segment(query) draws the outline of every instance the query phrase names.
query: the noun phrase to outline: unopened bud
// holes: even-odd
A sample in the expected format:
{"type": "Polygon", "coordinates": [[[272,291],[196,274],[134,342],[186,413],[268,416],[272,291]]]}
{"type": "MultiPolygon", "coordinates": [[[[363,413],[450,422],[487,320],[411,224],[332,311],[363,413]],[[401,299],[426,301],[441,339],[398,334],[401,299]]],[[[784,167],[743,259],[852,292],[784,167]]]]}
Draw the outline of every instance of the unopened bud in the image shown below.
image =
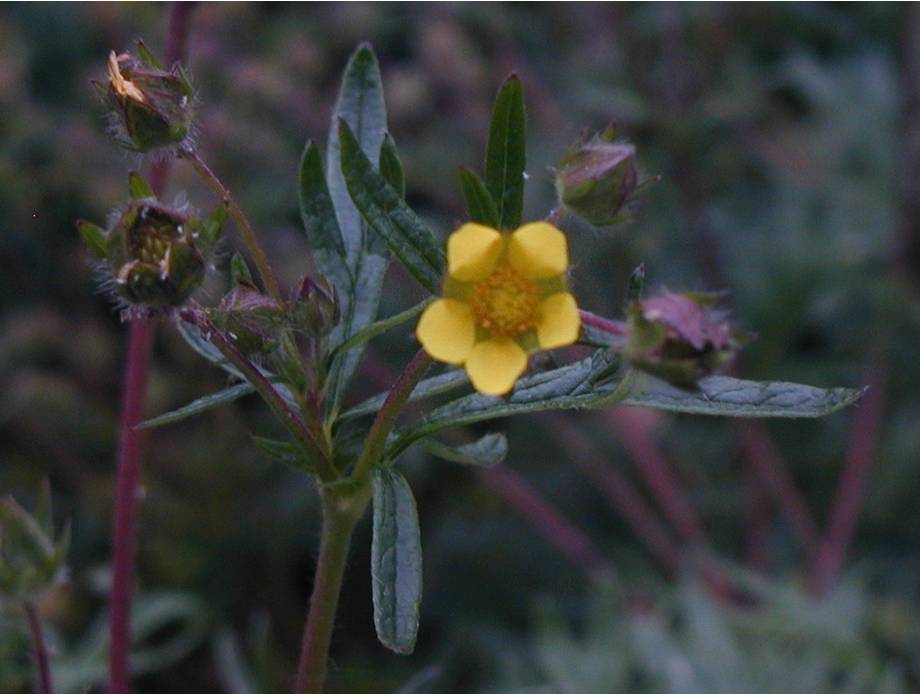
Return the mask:
{"type": "Polygon", "coordinates": [[[233,288],[221,301],[213,315],[216,324],[222,329],[241,352],[248,355],[269,353],[278,346],[280,329],[287,317],[286,309],[282,304],[271,298],[264,295],[253,286],[248,284],[240,284],[233,288]]]}
{"type": "Polygon", "coordinates": [[[740,335],[734,332],[724,317],[711,306],[718,299],[717,295],[668,293],[630,304],[628,311],[628,341],[624,353],[634,367],[657,376],[677,386],[693,387],[698,380],[731,361],[740,345],[740,335]]]}
{"type": "Polygon", "coordinates": [[[562,159],[556,177],[557,194],[561,203],[569,210],[595,225],[608,225],[621,221],[624,208],[640,184],[635,161],[635,147],[629,144],[612,142],[613,131],[609,129],[604,134],[596,135],[589,140],[582,139],[574,144],[562,159]]]}
{"type": "Polygon", "coordinates": [[[148,183],[133,171],[129,176],[129,185],[133,198],[118,215],[110,229],[106,230],[90,222],[78,221],[77,226],[85,244],[94,257],[104,261],[116,293],[130,305],[147,305],[152,307],[175,306],[182,304],[203,281],[207,264],[206,257],[212,252],[220,237],[226,216],[225,206],[221,205],[205,218],[164,205],[154,198],[148,183]]]}
{"type": "Polygon", "coordinates": [[[115,141],[127,149],[144,152],[180,144],[188,138],[192,128],[194,91],[180,64],[175,64],[168,70],[163,68],[142,42],[138,42],[138,54],[110,52],[107,64],[107,82],[95,84],[114,111],[115,141]]]}
{"type": "Polygon", "coordinates": [[[327,334],[339,321],[339,305],[336,290],[326,279],[320,276],[316,278],[306,276],[301,283],[299,290],[292,301],[292,312],[296,328],[308,334],[321,336],[327,334]]]}

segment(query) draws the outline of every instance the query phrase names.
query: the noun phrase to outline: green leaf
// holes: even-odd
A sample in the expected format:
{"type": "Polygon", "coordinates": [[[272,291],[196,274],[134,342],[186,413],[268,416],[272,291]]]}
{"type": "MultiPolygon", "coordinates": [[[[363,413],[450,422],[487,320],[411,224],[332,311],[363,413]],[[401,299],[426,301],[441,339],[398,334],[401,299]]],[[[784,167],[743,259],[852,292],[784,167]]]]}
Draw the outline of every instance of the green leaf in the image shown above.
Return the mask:
{"type": "Polygon", "coordinates": [[[328,188],[319,149],[312,140],[307,143],[301,159],[299,179],[299,194],[301,217],[304,229],[310,243],[312,252],[320,270],[341,293],[347,295],[352,291],[353,280],[347,264],[346,253],[334,206],[328,188]]]}
{"type": "Polygon", "coordinates": [[[147,47],[142,40],[137,40],[137,46],[138,54],[143,63],[145,63],[148,67],[163,71],[163,67],[159,61],[147,47]]]}
{"type": "MultiPolygon", "coordinates": [[[[420,381],[410,395],[409,401],[412,402],[420,399],[438,395],[470,383],[465,370],[459,369],[449,371],[420,381]]],[[[340,422],[376,413],[384,403],[390,392],[384,392],[368,399],[351,408],[340,416],[340,422]]]]}
{"type": "Polygon", "coordinates": [[[485,178],[487,187],[497,207],[499,223],[502,229],[515,229],[520,223],[523,210],[524,176],[526,161],[526,117],[523,90],[520,80],[513,74],[502,84],[495,102],[492,115],[485,162],[485,178]]]}
{"type": "Polygon", "coordinates": [[[397,152],[395,142],[389,134],[386,134],[380,151],[379,160],[380,173],[390,186],[399,194],[400,198],[405,198],[405,177],[403,168],[397,152]]]}
{"type": "Polygon", "coordinates": [[[499,215],[495,202],[482,179],[474,172],[461,166],[459,172],[461,187],[465,200],[470,220],[496,229],[500,226],[499,215]]]}
{"type": "Polygon", "coordinates": [[[93,257],[99,260],[105,259],[107,255],[107,250],[106,233],[101,227],[91,222],[83,220],[78,220],[76,225],[83,241],[85,246],[93,257]]]}
{"type": "Polygon", "coordinates": [[[645,262],[638,265],[631,273],[628,280],[627,291],[627,301],[636,302],[640,300],[644,289],[646,273],[645,262]]]}
{"type": "Polygon", "coordinates": [[[140,423],[137,427],[147,429],[177,422],[227,404],[256,391],[249,383],[243,382],[197,399],[178,409],[163,414],[140,423]]]}
{"type": "Polygon", "coordinates": [[[626,371],[619,381],[608,381],[614,357],[599,351],[589,358],[522,379],[511,393],[503,398],[472,394],[438,407],[396,437],[388,450],[388,457],[394,459],[413,443],[445,429],[497,418],[540,411],[562,409],[606,408],[613,405],[638,406],[678,413],[743,417],[821,417],[853,403],[864,393],[860,390],[842,388],[826,389],[784,382],[758,382],[718,376],[702,379],[696,390],[683,390],[632,370],[626,371]]]}
{"type": "Polygon", "coordinates": [[[131,198],[136,199],[155,198],[155,194],[151,185],[144,179],[142,175],[135,171],[129,172],[129,190],[131,198]]]}
{"type": "Polygon", "coordinates": [[[308,461],[303,445],[292,441],[284,441],[251,435],[254,445],[272,458],[296,470],[314,474],[314,469],[308,461]]]}
{"type": "Polygon", "coordinates": [[[235,252],[232,257],[230,263],[231,281],[234,286],[242,284],[251,286],[255,285],[253,277],[249,268],[244,258],[239,252],[235,252]]]}
{"type": "Polygon", "coordinates": [[[353,201],[361,212],[365,220],[422,286],[434,294],[439,294],[445,265],[443,249],[431,231],[405,203],[394,188],[376,171],[346,122],[340,121],[340,136],[342,169],[353,201]]]}
{"type": "MultiPolygon", "coordinates": [[[[332,117],[327,154],[327,178],[329,195],[334,207],[346,256],[346,263],[350,279],[347,283],[335,274],[326,273],[338,290],[341,307],[341,319],[330,335],[330,344],[333,348],[376,319],[384,276],[388,263],[388,251],[385,244],[367,228],[351,199],[342,173],[339,140],[339,121],[343,120],[348,123],[366,157],[376,159],[379,155],[386,133],[386,111],[378,63],[369,45],[363,43],[353,54],[344,72],[338,100],[332,117]]],[[[351,350],[341,353],[331,367],[327,381],[327,406],[331,414],[336,414],[363,355],[363,346],[357,346],[351,350]]]]}
{"type": "Polygon", "coordinates": [[[378,321],[365,327],[335,349],[329,358],[333,360],[338,353],[368,342],[378,335],[383,333],[416,317],[431,303],[432,299],[428,298],[410,308],[390,317],[378,321]]]}
{"type": "Polygon", "coordinates": [[[429,453],[447,461],[478,466],[493,466],[502,462],[507,454],[507,439],[503,433],[490,433],[474,442],[464,445],[453,447],[432,439],[424,440],[419,444],[429,453]]]}
{"type": "Polygon", "coordinates": [[[640,392],[632,394],[623,401],[623,405],[644,407],[673,412],[706,415],[758,418],[772,417],[787,418],[815,418],[827,415],[855,403],[864,393],[864,389],[834,388],[827,389],[787,382],[760,382],[713,375],[700,380],[696,390],[686,390],[675,387],[644,374],[645,388],[640,392]]]}
{"type": "Polygon", "coordinates": [[[389,467],[375,469],[373,484],[373,532],[371,570],[375,626],[378,637],[382,644],[397,653],[410,654],[414,648],[418,627],[422,588],[422,562],[420,536],[415,502],[409,485],[400,473],[389,467]]]}

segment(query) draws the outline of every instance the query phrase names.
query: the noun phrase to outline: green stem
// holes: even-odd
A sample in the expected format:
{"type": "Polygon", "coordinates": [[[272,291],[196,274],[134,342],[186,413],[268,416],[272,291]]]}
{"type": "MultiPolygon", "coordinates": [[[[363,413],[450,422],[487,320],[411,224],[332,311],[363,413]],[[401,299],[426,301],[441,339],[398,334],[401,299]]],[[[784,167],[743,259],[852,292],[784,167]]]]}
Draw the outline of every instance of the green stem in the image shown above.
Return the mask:
{"type": "Polygon", "coordinates": [[[368,504],[370,485],[365,485],[356,498],[346,498],[322,488],[322,533],[320,551],[303,639],[295,687],[296,693],[317,693],[321,691],[326,675],[329,649],[353,530],[368,504]]]}
{"type": "Polygon", "coordinates": [[[210,188],[227,204],[230,214],[233,218],[251,254],[268,293],[275,300],[283,302],[279,284],[270,266],[267,256],[259,242],[251,223],[230,192],[218,177],[207,165],[196,151],[189,147],[179,149],[179,156],[187,160],[210,188]]]}
{"type": "Polygon", "coordinates": [[[378,413],[366,439],[364,446],[355,466],[351,479],[357,482],[362,482],[366,480],[373,466],[377,464],[383,455],[388,438],[398,417],[415,387],[430,367],[433,361],[422,348],[420,349],[397,379],[378,413]]]}
{"type": "Polygon", "coordinates": [[[38,692],[48,694],[53,693],[53,687],[48,650],[38,610],[33,603],[27,602],[24,607],[29,626],[33,655],[36,667],[38,692]]]}

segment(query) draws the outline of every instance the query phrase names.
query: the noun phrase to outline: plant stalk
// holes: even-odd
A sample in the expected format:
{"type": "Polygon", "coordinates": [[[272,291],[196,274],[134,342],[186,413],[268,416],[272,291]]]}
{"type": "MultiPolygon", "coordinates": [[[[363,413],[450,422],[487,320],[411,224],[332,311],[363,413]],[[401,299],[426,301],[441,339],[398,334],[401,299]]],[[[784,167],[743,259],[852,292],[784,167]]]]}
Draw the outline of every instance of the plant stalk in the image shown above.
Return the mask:
{"type": "Polygon", "coordinates": [[[325,488],[322,492],[322,534],[319,558],[315,574],[307,620],[304,631],[295,687],[296,693],[319,693],[322,689],[326,675],[329,650],[353,531],[369,500],[367,492],[350,509],[346,501],[325,488]]]}
{"type": "Polygon", "coordinates": [[[109,690],[114,693],[130,692],[130,671],[129,660],[131,645],[130,620],[137,539],[137,501],[146,431],[135,427],[143,420],[147,391],[149,366],[155,329],[154,321],[147,319],[137,319],[131,322],[129,333],[129,344],[125,368],[121,428],[121,443],[117,471],[114,515],[110,628],[109,673],[109,690]]]}
{"type": "Polygon", "coordinates": [[[35,662],[39,692],[48,694],[53,693],[53,685],[49,661],[49,653],[45,639],[40,617],[36,606],[29,602],[24,605],[24,609],[29,627],[33,654],[35,662]]]}
{"type": "Polygon", "coordinates": [[[373,466],[377,464],[383,455],[388,437],[392,430],[396,420],[409,398],[413,390],[432,364],[432,359],[421,348],[407,365],[394,384],[372,425],[354,469],[352,479],[357,482],[363,482],[368,476],[373,466]]]}
{"type": "Polygon", "coordinates": [[[251,254],[268,293],[272,298],[279,302],[283,302],[280,286],[250,221],[228,189],[219,178],[204,161],[196,151],[188,146],[179,150],[179,156],[188,161],[206,184],[225,202],[251,254]]]}

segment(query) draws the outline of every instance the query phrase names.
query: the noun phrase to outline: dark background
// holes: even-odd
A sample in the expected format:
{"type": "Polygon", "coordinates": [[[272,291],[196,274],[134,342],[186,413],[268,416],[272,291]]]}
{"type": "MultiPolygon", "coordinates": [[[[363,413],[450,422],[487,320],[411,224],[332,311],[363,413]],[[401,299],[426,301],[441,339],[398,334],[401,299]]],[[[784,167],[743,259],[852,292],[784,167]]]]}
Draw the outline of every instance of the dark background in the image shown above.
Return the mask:
{"type": "MultiPolygon", "coordinates": [[[[819,421],[745,423],[640,412],[557,413],[487,425],[508,433],[511,454],[504,466],[486,473],[414,454],[403,465],[418,499],[425,555],[425,595],[418,646],[411,658],[391,655],[374,640],[369,583],[369,524],[358,528],[334,641],[330,688],[337,690],[916,690],[920,679],[918,628],[920,388],[920,252],[920,13],[916,5],[862,4],[315,4],[205,4],[192,15],[188,65],[200,95],[200,148],[249,213],[286,283],[307,270],[296,192],[296,165],[306,138],[325,140],[341,69],[358,41],[370,40],[380,58],[391,127],[406,169],[409,202],[445,237],[464,217],[456,166],[480,166],[494,91],[512,69],[523,78],[529,113],[527,220],[543,217],[553,205],[552,167],[583,128],[602,129],[611,119],[638,149],[641,170],[664,177],[642,200],[633,223],[600,232],[567,218],[580,305],[609,316],[619,315],[629,270],[644,260],[650,290],[727,289],[739,324],[758,333],[738,368],[744,377],[873,388],[862,405],[819,421]],[[807,589],[834,514],[842,531],[855,524],[853,544],[844,544],[843,571],[821,598],[807,589]],[[850,511],[837,507],[842,489],[857,503],[850,511]]],[[[108,50],[128,48],[137,36],[162,53],[166,6],[153,4],[35,4],[0,7],[0,488],[30,506],[43,476],[50,479],[59,518],[73,522],[70,581],[42,603],[62,689],[100,688],[104,666],[95,625],[103,614],[125,328],[102,295],[72,223],[79,217],[102,221],[126,196],[126,171],[145,163],[116,149],[105,137],[104,113],[88,81],[102,76],[108,50]]],[[[274,433],[267,410],[251,399],[151,433],[146,463],[139,560],[140,605],[149,621],[139,688],[146,690],[284,690],[290,683],[317,550],[318,512],[311,482],[269,461],[250,444],[249,432],[274,433]]],[[[174,408],[225,384],[221,372],[203,363],[166,323],[156,337],[149,414],[174,408]]],[[[415,349],[410,325],[375,340],[353,398],[380,392],[415,349]]],[[[20,618],[11,608],[0,620],[0,688],[28,691],[31,676],[20,618]]],[[[407,276],[393,269],[380,316],[406,308],[420,297],[407,276]]],[[[207,209],[214,201],[182,163],[175,168],[169,191],[207,209]]]]}

